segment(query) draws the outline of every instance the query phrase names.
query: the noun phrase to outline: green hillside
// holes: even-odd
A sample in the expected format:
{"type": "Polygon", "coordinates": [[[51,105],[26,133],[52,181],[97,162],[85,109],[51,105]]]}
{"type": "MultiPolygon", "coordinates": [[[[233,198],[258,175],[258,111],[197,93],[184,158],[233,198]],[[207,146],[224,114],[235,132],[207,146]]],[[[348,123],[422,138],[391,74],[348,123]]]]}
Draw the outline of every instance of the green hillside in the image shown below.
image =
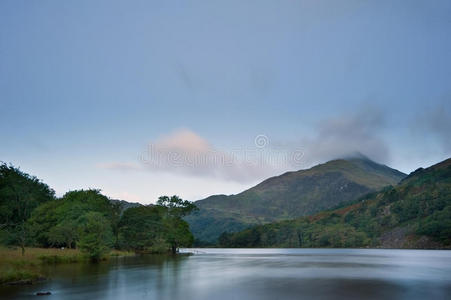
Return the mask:
{"type": "Polygon", "coordinates": [[[373,247],[396,248],[451,248],[451,158],[426,169],[419,169],[404,179],[395,187],[388,187],[377,193],[369,194],[354,202],[331,211],[321,212],[312,216],[258,226],[234,234],[223,234],[220,238],[220,245],[226,247],[373,247]]]}
{"type": "Polygon", "coordinates": [[[230,232],[239,231],[255,224],[263,224],[279,220],[291,219],[302,216],[313,214],[322,210],[329,209],[345,201],[354,200],[369,192],[376,191],[385,186],[397,184],[406,175],[398,171],[376,163],[366,158],[357,158],[334,160],[314,167],[310,169],[293,172],[288,172],[282,175],[270,178],[251,188],[239,194],[230,196],[216,195],[197,201],[196,205],[200,208],[199,212],[187,218],[196,239],[210,243],[214,243],[222,232],[230,232]]]}

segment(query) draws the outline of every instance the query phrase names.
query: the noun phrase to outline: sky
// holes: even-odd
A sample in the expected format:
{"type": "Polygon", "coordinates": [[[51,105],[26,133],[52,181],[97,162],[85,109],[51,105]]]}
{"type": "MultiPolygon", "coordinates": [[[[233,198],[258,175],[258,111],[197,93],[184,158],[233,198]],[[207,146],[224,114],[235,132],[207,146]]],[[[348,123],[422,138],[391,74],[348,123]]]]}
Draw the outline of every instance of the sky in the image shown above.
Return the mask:
{"type": "Polygon", "coordinates": [[[451,1],[366,1],[362,0],[328,1],[318,0],[250,1],[118,1],[0,0],[0,161],[10,163],[41,179],[61,195],[70,190],[96,188],[112,198],[144,203],[154,203],[160,195],[178,195],[187,200],[197,200],[213,194],[231,194],[240,192],[271,176],[306,168],[329,160],[361,153],[378,162],[408,173],[420,167],[426,167],[451,156],[451,1]]]}

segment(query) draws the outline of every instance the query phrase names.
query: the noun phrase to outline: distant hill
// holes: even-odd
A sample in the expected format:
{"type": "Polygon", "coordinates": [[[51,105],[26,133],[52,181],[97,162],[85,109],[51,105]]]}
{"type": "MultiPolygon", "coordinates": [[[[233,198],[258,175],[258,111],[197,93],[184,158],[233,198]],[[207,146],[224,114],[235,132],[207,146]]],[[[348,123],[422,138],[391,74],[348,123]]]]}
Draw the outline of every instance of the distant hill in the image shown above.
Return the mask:
{"type": "Polygon", "coordinates": [[[406,174],[372,161],[364,157],[334,160],[309,169],[286,173],[266,180],[255,186],[239,194],[230,196],[222,195],[215,195],[196,202],[200,210],[187,218],[191,229],[197,240],[209,243],[214,243],[222,232],[231,232],[238,231],[253,225],[294,218],[312,214],[335,206],[345,201],[354,200],[369,192],[376,191],[385,186],[397,184],[406,174]]]}
{"type": "Polygon", "coordinates": [[[402,180],[398,186],[386,188],[379,192],[367,195],[360,199],[334,210],[322,212],[312,216],[258,226],[233,234],[223,234],[220,238],[221,245],[227,247],[372,247],[395,248],[451,248],[451,158],[426,169],[419,169],[402,180]]]}
{"type": "Polygon", "coordinates": [[[110,202],[115,203],[120,203],[122,207],[122,211],[124,211],[129,208],[135,207],[142,206],[142,204],[135,202],[128,202],[124,200],[110,199],[110,202]]]}

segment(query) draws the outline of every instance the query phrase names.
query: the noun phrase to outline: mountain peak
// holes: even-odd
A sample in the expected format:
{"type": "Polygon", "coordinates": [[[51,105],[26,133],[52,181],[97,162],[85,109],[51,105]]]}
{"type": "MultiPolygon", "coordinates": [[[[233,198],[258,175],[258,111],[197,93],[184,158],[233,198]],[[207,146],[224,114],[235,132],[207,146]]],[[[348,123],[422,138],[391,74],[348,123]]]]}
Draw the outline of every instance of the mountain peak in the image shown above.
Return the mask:
{"type": "Polygon", "coordinates": [[[366,193],[376,191],[385,186],[397,184],[406,175],[398,171],[383,165],[374,162],[363,155],[359,155],[357,159],[354,154],[353,158],[333,160],[313,167],[309,169],[285,173],[279,176],[272,177],[247,190],[235,195],[227,196],[223,195],[213,196],[196,202],[201,211],[187,219],[196,238],[206,241],[214,241],[222,232],[240,230],[250,225],[288,219],[312,214],[322,210],[331,208],[341,203],[354,200],[366,193]]]}

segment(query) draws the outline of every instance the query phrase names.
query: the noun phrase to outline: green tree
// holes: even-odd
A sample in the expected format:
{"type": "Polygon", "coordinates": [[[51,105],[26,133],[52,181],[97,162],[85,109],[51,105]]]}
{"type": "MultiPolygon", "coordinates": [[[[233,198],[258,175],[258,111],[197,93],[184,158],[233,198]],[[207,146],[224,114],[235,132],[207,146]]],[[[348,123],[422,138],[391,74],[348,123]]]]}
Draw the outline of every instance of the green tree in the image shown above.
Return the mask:
{"type": "Polygon", "coordinates": [[[48,238],[52,246],[65,246],[68,248],[75,248],[75,243],[78,239],[78,222],[71,220],[65,220],[60,223],[54,227],[49,230],[48,234],[48,238]]]}
{"type": "Polygon", "coordinates": [[[0,166],[0,227],[3,231],[2,236],[5,242],[18,245],[22,248],[22,254],[24,254],[26,245],[30,240],[30,231],[27,222],[33,210],[41,204],[54,199],[54,191],[35,177],[27,174],[12,166],[2,163],[0,166]]]}
{"type": "Polygon", "coordinates": [[[194,211],[198,210],[197,206],[193,203],[187,200],[184,200],[175,195],[170,197],[166,196],[160,196],[157,202],[157,205],[167,208],[167,213],[170,217],[181,218],[188,215],[194,211]]]}
{"type": "Polygon", "coordinates": [[[165,196],[158,197],[157,205],[165,209],[164,225],[165,233],[165,239],[170,245],[172,254],[176,254],[178,247],[188,247],[192,245],[194,239],[189,229],[189,224],[181,218],[198,209],[192,202],[180,198],[175,195],[171,197],[165,196]]]}
{"type": "Polygon", "coordinates": [[[148,206],[140,206],[127,209],[122,215],[119,225],[119,243],[122,248],[128,249],[137,252],[151,252],[156,248],[160,248],[162,238],[164,238],[163,217],[165,213],[163,207],[150,205],[148,206]]]}
{"type": "Polygon", "coordinates": [[[101,213],[95,212],[89,212],[82,216],[81,215],[79,222],[81,225],[79,228],[79,236],[80,234],[79,246],[80,250],[86,254],[92,261],[97,261],[101,259],[103,255],[107,253],[110,249],[112,245],[113,241],[113,237],[110,223],[101,213]]]}
{"type": "Polygon", "coordinates": [[[100,214],[112,224],[115,220],[114,211],[112,204],[107,197],[101,194],[99,190],[80,190],[67,192],[63,197],[46,203],[40,206],[33,212],[29,222],[33,232],[33,237],[38,246],[46,247],[57,246],[77,247],[79,237],[77,233],[78,231],[80,217],[89,212],[96,212],[100,214]],[[70,246],[66,244],[70,242],[70,246]]]}
{"type": "Polygon", "coordinates": [[[188,247],[192,245],[194,238],[192,234],[189,229],[189,224],[185,221],[180,218],[169,217],[171,218],[165,218],[164,224],[165,232],[165,239],[169,244],[171,248],[171,253],[176,254],[179,247],[188,247]]]}

